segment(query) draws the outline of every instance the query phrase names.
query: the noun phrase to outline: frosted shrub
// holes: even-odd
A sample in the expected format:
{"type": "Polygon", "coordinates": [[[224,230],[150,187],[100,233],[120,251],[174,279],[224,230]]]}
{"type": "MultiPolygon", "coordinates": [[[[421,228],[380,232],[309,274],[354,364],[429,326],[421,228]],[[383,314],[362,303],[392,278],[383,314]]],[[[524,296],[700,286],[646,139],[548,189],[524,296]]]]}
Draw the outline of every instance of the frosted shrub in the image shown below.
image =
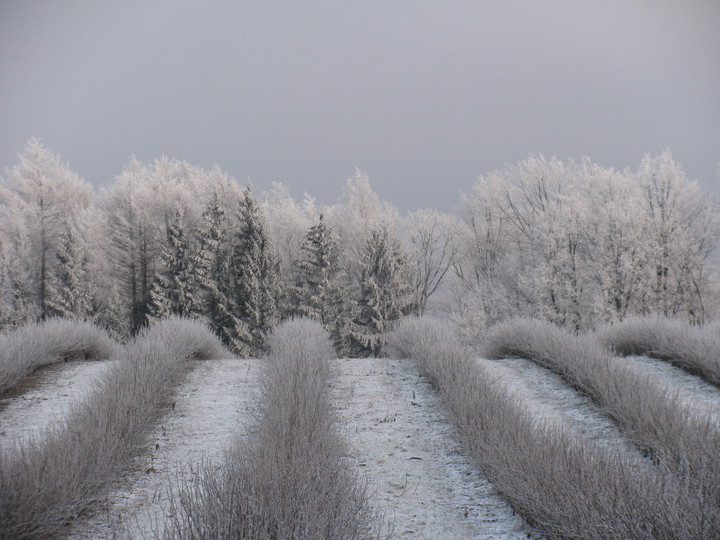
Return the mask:
{"type": "Polygon", "coordinates": [[[252,441],[248,444],[238,441],[218,474],[217,469],[209,465],[202,467],[191,485],[181,486],[175,498],[175,515],[179,517],[172,530],[166,532],[166,536],[174,538],[288,538],[292,539],[321,538],[351,539],[372,537],[375,517],[368,501],[368,494],[346,458],[347,451],[338,431],[336,415],[328,397],[328,385],[332,376],[328,361],[333,355],[333,347],[328,335],[319,323],[304,319],[294,319],[281,324],[270,336],[270,352],[252,441]]]}
{"type": "Polygon", "coordinates": [[[27,375],[39,367],[66,360],[83,359],[101,360],[109,358],[116,354],[120,347],[106,332],[92,323],[61,319],[51,319],[46,321],[27,325],[4,337],[0,343],[0,394],[15,386],[27,375]]]}
{"type": "Polygon", "coordinates": [[[186,371],[183,367],[185,359],[205,359],[229,355],[220,345],[216,337],[199,322],[173,317],[146,329],[127,347],[119,362],[107,371],[95,392],[76,404],[66,420],[49,428],[37,438],[15,449],[6,449],[0,456],[0,537],[41,538],[58,535],[65,525],[85,510],[93,507],[109,482],[133,453],[147,428],[162,412],[164,404],[169,404],[173,389],[186,371]]]}
{"type": "Polygon", "coordinates": [[[141,351],[152,343],[160,347],[164,355],[178,359],[191,359],[206,360],[215,358],[232,357],[231,353],[221,344],[217,337],[209,330],[207,326],[198,320],[179,317],[169,317],[145,329],[141,333],[128,348],[131,355],[136,349],[141,351]]]}
{"type": "MultiPolygon", "coordinates": [[[[695,493],[689,494],[682,481],[651,467],[637,462],[636,456],[598,445],[590,436],[557,423],[546,422],[535,417],[522,396],[518,395],[506,381],[494,374],[489,361],[473,358],[472,352],[462,345],[448,323],[426,318],[404,320],[388,339],[396,355],[413,357],[439,390],[452,416],[461,429],[465,443],[482,469],[495,486],[530,523],[549,535],[559,537],[614,537],[618,538],[665,537],[704,537],[713,532],[712,526],[706,520],[695,493]]],[[[498,356],[531,354],[539,340],[547,350],[581,352],[581,347],[573,345],[571,336],[552,331],[553,327],[530,321],[523,321],[490,331],[490,347],[498,356]]],[[[595,352],[604,350],[599,344],[595,344],[595,352]]]]}
{"type": "Polygon", "coordinates": [[[388,337],[387,351],[395,358],[415,358],[415,354],[429,352],[430,348],[441,347],[454,338],[455,334],[449,325],[438,319],[427,316],[409,316],[402,319],[388,337]]]}
{"type": "Polygon", "coordinates": [[[657,317],[631,317],[617,324],[604,327],[598,333],[598,338],[621,355],[645,355],[669,361],[690,372],[700,376],[720,387],[720,326],[713,324],[703,327],[690,326],[686,321],[657,317]]]}
{"type": "Polygon", "coordinates": [[[677,393],[662,380],[643,370],[634,369],[622,359],[616,357],[593,336],[576,336],[551,324],[536,320],[516,319],[495,325],[487,334],[484,352],[489,358],[518,357],[527,358],[560,374],[566,381],[594,399],[618,424],[631,439],[683,484],[685,504],[698,502],[700,507],[686,509],[686,518],[716,529],[720,526],[720,512],[716,503],[720,494],[720,463],[714,456],[720,455],[720,431],[711,416],[698,413],[678,397],[677,393]]]}
{"type": "MultiPolygon", "coordinates": [[[[335,356],[334,350],[326,332],[320,323],[307,318],[294,318],[286,321],[274,329],[269,339],[270,351],[268,357],[270,361],[277,369],[286,370],[291,369],[285,363],[294,362],[301,364],[313,364],[328,377],[328,361],[335,356]]],[[[294,368],[302,370],[299,365],[294,368]]]]}

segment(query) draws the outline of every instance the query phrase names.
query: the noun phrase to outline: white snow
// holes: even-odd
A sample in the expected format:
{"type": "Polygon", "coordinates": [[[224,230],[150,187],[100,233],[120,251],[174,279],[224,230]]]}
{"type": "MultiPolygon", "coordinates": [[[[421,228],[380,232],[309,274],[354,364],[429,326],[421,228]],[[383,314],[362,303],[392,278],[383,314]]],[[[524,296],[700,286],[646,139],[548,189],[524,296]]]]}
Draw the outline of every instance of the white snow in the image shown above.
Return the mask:
{"type": "Polygon", "coordinates": [[[217,463],[236,438],[246,436],[256,403],[259,386],[260,360],[227,359],[219,360],[197,361],[187,379],[176,391],[174,405],[152,430],[146,440],[145,451],[136,457],[108,495],[104,510],[93,516],[89,521],[77,523],[70,537],[81,538],[135,538],[152,537],[164,529],[171,485],[189,478],[189,465],[197,465],[205,459],[217,463]]]}
{"type": "Polygon", "coordinates": [[[39,369],[21,383],[29,390],[22,392],[12,392],[0,400],[0,446],[10,447],[19,444],[28,437],[36,435],[53,423],[63,420],[70,410],[72,404],[91,391],[107,368],[118,360],[110,361],[75,361],[63,362],[39,369]]]}
{"type": "Polygon", "coordinates": [[[623,437],[620,430],[615,423],[591,398],[575,389],[563,380],[561,376],[527,359],[510,358],[497,360],[477,360],[502,377],[504,383],[522,396],[523,401],[533,408],[533,414],[548,421],[563,423],[600,445],[619,449],[641,459],[641,455],[635,447],[623,437]]]}
{"type": "MultiPolygon", "coordinates": [[[[473,463],[460,445],[455,427],[447,421],[439,396],[412,360],[378,359],[341,359],[332,363],[337,376],[331,393],[350,452],[350,460],[369,481],[374,503],[384,515],[383,535],[393,538],[525,538],[538,535],[514,512],[473,463]]],[[[195,361],[185,381],[177,390],[173,403],[145,440],[145,444],[109,492],[102,510],[73,526],[70,538],[153,537],[168,520],[169,487],[188,478],[188,466],[206,460],[218,462],[237,437],[247,436],[258,396],[262,360],[227,360],[195,361]]],[[[539,418],[566,424],[602,445],[618,447],[625,452],[637,453],[626,441],[612,421],[588,398],[563,381],[560,376],[525,359],[486,360],[477,359],[494,375],[498,375],[539,418]]],[[[19,440],[64,416],[73,401],[88,392],[110,362],[83,362],[63,363],[36,373],[26,392],[0,401],[0,443],[19,440]]],[[[709,406],[720,408],[720,390],[664,362],[634,357],[627,360],[639,369],[657,374],[709,406]]]]}
{"type": "Polygon", "coordinates": [[[673,365],[667,361],[641,356],[628,356],[623,359],[632,367],[651,376],[659,378],[661,382],[666,384],[675,391],[682,402],[688,407],[701,413],[710,413],[720,424],[720,389],[699,377],[691,374],[679,367],[673,365]]]}
{"type": "Polygon", "coordinates": [[[504,538],[526,538],[532,531],[474,466],[457,441],[456,430],[445,418],[439,397],[411,360],[377,359],[341,359],[333,363],[338,376],[333,396],[353,460],[358,468],[367,475],[376,505],[387,521],[383,533],[393,538],[504,538]]]}

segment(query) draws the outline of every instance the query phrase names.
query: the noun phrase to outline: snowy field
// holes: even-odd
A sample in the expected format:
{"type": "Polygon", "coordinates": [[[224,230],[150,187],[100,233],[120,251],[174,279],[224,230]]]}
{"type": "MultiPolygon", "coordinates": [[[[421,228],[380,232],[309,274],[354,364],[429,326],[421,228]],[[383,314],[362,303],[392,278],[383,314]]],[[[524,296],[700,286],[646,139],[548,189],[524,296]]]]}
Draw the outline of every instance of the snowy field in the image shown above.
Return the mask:
{"type": "Polygon", "coordinates": [[[525,401],[536,416],[550,422],[555,422],[567,425],[601,445],[622,450],[640,456],[636,449],[623,437],[615,423],[587,396],[579,392],[566,383],[559,375],[527,359],[511,358],[498,360],[478,360],[493,370],[496,375],[525,401]]]}
{"type": "Polygon", "coordinates": [[[466,456],[456,439],[456,431],[443,414],[438,395],[421,375],[413,361],[369,358],[338,360],[335,364],[339,376],[334,398],[356,466],[367,475],[376,505],[385,516],[385,532],[392,538],[527,538],[531,529],[509,506],[466,456]]]}
{"type": "Polygon", "coordinates": [[[29,437],[36,435],[55,422],[62,421],[71,409],[72,404],[86,395],[92,390],[99,379],[116,360],[108,361],[73,361],[59,363],[39,369],[25,379],[21,388],[14,390],[0,400],[0,447],[11,447],[29,437]]]}
{"type": "Polygon", "coordinates": [[[104,510],[88,521],[78,523],[69,536],[73,538],[132,538],[153,537],[154,533],[162,532],[167,516],[170,488],[174,483],[187,481],[190,477],[190,467],[205,461],[218,462],[237,437],[245,437],[256,404],[261,360],[226,359],[220,360],[196,361],[187,379],[177,390],[174,403],[149,434],[143,449],[128,466],[107,496],[104,510]]]}
{"type": "MultiPolygon", "coordinates": [[[[457,429],[447,419],[439,396],[412,360],[365,358],[333,360],[332,398],[353,463],[369,487],[373,504],[383,517],[382,536],[390,538],[536,538],[540,537],[507,503],[471,461],[459,441],[457,429]]],[[[190,468],[206,461],[218,463],[236,439],[246,437],[257,406],[262,360],[227,359],[191,362],[186,380],[176,389],[172,403],[149,431],[137,453],[103,497],[101,506],[83,520],[76,521],[67,536],[71,538],[133,538],[156,537],[172,517],[168,512],[171,486],[191,480],[190,468]]],[[[565,424],[603,445],[643,458],[601,409],[556,374],[526,359],[479,360],[498,376],[539,419],[565,424]]],[[[57,364],[34,372],[19,389],[0,400],[0,447],[9,448],[65,416],[74,402],[91,391],[113,361],[98,362],[76,361],[57,364]]],[[[644,357],[628,357],[627,362],[651,376],[661,377],[689,403],[720,416],[720,389],[665,362],[644,357]]]]}
{"type": "Polygon", "coordinates": [[[674,390],[683,402],[690,408],[696,410],[701,414],[710,413],[716,421],[720,425],[720,388],[704,380],[700,377],[689,373],[681,368],[663,360],[641,356],[629,356],[624,359],[635,369],[653,376],[657,377],[674,390]]]}

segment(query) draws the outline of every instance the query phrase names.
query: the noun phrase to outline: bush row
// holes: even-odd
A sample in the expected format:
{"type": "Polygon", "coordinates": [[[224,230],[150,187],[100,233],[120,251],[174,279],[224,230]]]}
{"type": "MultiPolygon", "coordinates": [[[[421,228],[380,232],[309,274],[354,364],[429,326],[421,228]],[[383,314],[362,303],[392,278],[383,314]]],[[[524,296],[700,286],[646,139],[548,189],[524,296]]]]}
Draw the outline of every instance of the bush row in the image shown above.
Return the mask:
{"type": "Polygon", "coordinates": [[[21,328],[10,334],[0,336],[0,395],[16,385],[31,372],[40,367],[65,360],[78,359],[107,359],[117,353],[121,347],[101,329],[89,322],[80,322],[63,319],[51,319],[46,321],[30,324],[21,328]]]}
{"type": "Polygon", "coordinates": [[[176,491],[174,514],[180,517],[166,534],[169,538],[205,538],[302,539],[321,538],[348,539],[372,537],[376,520],[363,482],[349,466],[347,451],[338,431],[337,419],[328,394],[331,373],[329,363],[334,351],[327,333],[320,324],[306,319],[288,320],[276,328],[270,338],[270,352],[263,381],[258,413],[249,443],[238,442],[219,468],[206,463],[196,475],[195,480],[176,491]]]}
{"type": "Polygon", "coordinates": [[[720,326],[714,325],[703,327],[690,326],[686,321],[655,317],[631,317],[617,324],[605,327],[598,332],[598,337],[604,345],[613,348],[618,355],[644,355],[666,360],[702,378],[715,385],[720,386],[720,326]]]}
{"type": "MultiPolygon", "coordinates": [[[[436,385],[455,421],[461,428],[465,442],[481,468],[495,486],[530,523],[550,536],[608,538],[684,538],[712,536],[716,531],[703,517],[699,503],[677,478],[619,449],[601,446],[587,436],[560,423],[552,423],[538,419],[523,399],[489,368],[486,361],[474,359],[471,351],[461,345],[449,326],[441,322],[423,318],[405,320],[391,337],[391,345],[396,354],[416,359],[423,371],[436,385]]],[[[504,350],[509,354],[516,352],[514,333],[506,333],[504,350]]],[[[502,335],[495,333],[493,340],[497,355],[501,355],[502,335]]],[[[556,347],[563,348],[569,340],[564,336],[553,335],[556,347]]]]}
{"type": "Polygon", "coordinates": [[[637,369],[612,353],[592,336],[576,336],[551,324],[536,320],[516,319],[497,325],[486,334],[484,354],[491,359],[514,356],[530,359],[560,374],[566,381],[591,397],[615,420],[629,439],[656,461],[659,467],[671,471],[686,487],[688,498],[699,504],[700,514],[694,518],[706,521],[716,535],[720,529],[720,508],[717,503],[720,492],[720,427],[710,413],[703,415],[679,397],[678,392],[647,370],[637,369]]]}
{"type": "MultiPolygon", "coordinates": [[[[214,335],[198,322],[173,317],[147,329],[129,345],[118,362],[108,370],[95,391],[76,404],[66,419],[15,448],[4,448],[0,458],[0,538],[38,538],[58,535],[68,523],[82,512],[91,509],[122,464],[135,450],[144,432],[161,411],[163,403],[169,402],[173,388],[185,373],[183,360],[192,358],[207,359],[227,354],[214,335]]],[[[39,341],[52,343],[54,335],[46,336],[38,329],[39,341]]],[[[72,324],[85,329],[83,323],[69,323],[68,330],[72,332],[72,324]]]]}

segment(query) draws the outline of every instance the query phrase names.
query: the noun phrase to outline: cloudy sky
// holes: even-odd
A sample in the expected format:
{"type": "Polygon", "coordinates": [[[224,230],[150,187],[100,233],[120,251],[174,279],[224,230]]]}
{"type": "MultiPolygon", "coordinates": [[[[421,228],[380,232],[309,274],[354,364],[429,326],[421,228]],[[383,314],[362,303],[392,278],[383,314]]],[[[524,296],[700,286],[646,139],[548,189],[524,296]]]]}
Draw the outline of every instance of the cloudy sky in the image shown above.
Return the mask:
{"type": "Polygon", "coordinates": [[[334,202],[356,166],[367,172],[376,191],[403,209],[423,207],[451,208],[458,202],[458,190],[468,191],[477,176],[537,152],[564,158],[588,155],[601,164],[635,168],[645,152],[657,153],[669,147],[690,176],[717,191],[720,151],[720,3],[716,0],[507,0],[227,1],[1,0],[0,5],[0,169],[13,165],[26,140],[35,135],[70,164],[73,170],[97,186],[107,185],[132,153],[145,161],[163,154],[206,166],[216,163],[242,182],[250,178],[260,191],[280,180],[298,197],[308,191],[323,203],[334,202]]]}

